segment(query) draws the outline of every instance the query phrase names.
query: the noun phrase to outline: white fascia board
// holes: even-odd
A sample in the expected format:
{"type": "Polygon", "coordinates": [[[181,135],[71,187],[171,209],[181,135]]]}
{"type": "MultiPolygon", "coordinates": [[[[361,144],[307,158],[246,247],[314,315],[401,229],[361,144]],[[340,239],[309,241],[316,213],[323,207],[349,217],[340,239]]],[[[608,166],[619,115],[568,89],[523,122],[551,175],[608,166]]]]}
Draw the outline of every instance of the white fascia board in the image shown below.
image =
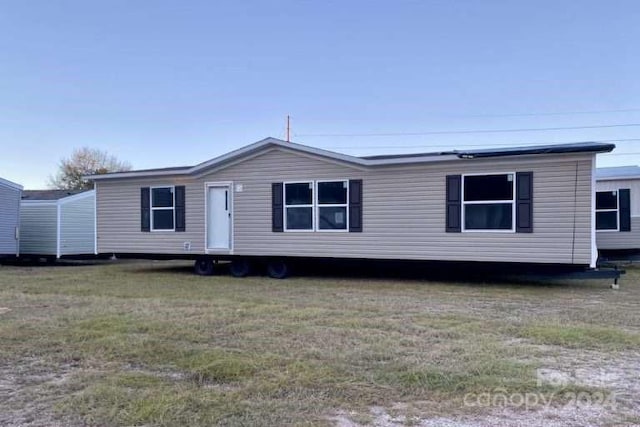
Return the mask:
{"type": "Polygon", "coordinates": [[[112,179],[127,178],[136,177],[134,178],[143,177],[148,177],[186,175],[190,173],[191,168],[184,169],[180,169],[161,171],[137,171],[113,173],[98,175],[91,175],[83,176],[84,179],[97,181],[99,180],[112,179]]]}
{"type": "Polygon", "coordinates": [[[22,191],[24,187],[18,184],[2,178],[0,178],[0,184],[14,189],[22,191]]]}

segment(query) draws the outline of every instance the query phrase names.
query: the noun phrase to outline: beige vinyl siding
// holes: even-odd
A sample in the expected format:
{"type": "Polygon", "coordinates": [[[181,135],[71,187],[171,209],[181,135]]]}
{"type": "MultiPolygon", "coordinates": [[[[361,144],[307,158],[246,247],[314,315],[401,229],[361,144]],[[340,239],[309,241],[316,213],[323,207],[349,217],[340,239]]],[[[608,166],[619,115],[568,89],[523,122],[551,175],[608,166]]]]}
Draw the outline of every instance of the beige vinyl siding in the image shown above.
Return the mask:
{"type": "Polygon", "coordinates": [[[173,254],[204,253],[204,185],[199,182],[164,177],[161,179],[129,180],[120,180],[116,182],[100,182],[96,185],[97,199],[98,253],[148,253],[173,254]],[[140,188],[147,186],[169,186],[171,185],[185,185],[185,216],[186,232],[164,231],[141,232],[140,188]],[[191,250],[187,251],[183,248],[185,242],[190,242],[191,250]]]}
{"type": "Polygon", "coordinates": [[[68,255],[91,254],[95,253],[95,196],[88,195],[80,198],[74,197],[75,199],[60,203],[60,256],[68,255]]]}
{"type": "Polygon", "coordinates": [[[21,204],[20,247],[20,254],[57,255],[57,206],[55,202],[47,203],[36,203],[24,202],[21,204]]]}
{"type": "Polygon", "coordinates": [[[589,264],[591,260],[591,233],[592,155],[583,154],[531,156],[457,161],[369,168],[353,167],[280,148],[270,148],[261,155],[197,178],[169,177],[103,180],[97,185],[98,201],[98,252],[178,254],[205,252],[205,182],[230,182],[243,186],[243,192],[234,192],[234,242],[233,255],[301,256],[441,260],[494,261],[589,264]],[[515,172],[534,171],[534,233],[473,232],[445,233],[445,178],[450,174],[515,172]],[[363,233],[334,233],[321,232],[275,233],[271,231],[271,182],[304,180],[352,179],[363,179],[363,233]],[[140,187],[163,185],[186,185],[186,233],[156,232],[144,233],[140,231],[140,187]],[[186,241],[191,242],[191,252],[183,249],[186,241]]]}
{"type": "Polygon", "coordinates": [[[19,212],[21,193],[19,189],[6,186],[0,183],[0,255],[16,255],[18,252],[18,245],[19,241],[16,237],[16,230],[19,226],[19,212]]]}
{"type": "Polygon", "coordinates": [[[598,249],[607,250],[632,249],[640,249],[640,180],[622,179],[620,180],[614,180],[598,181],[596,184],[597,191],[603,191],[625,189],[630,189],[631,215],[631,232],[602,231],[597,231],[596,236],[596,240],[598,249]]]}

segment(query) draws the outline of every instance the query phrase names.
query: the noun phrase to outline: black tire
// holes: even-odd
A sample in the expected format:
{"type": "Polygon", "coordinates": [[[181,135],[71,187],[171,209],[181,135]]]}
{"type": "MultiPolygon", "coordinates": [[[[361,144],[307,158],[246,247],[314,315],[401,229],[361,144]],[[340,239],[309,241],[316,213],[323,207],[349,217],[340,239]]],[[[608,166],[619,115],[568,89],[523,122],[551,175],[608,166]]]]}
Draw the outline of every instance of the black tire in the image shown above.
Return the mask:
{"type": "Polygon", "coordinates": [[[233,260],[229,266],[229,271],[232,276],[238,278],[245,277],[250,274],[251,266],[248,260],[244,259],[237,259],[233,260]]]}
{"type": "Polygon", "coordinates": [[[267,273],[269,277],[276,279],[286,279],[289,275],[289,267],[287,263],[283,260],[273,260],[268,262],[267,267],[267,273]]]}
{"type": "Polygon", "coordinates": [[[214,272],[214,265],[213,260],[204,258],[195,261],[194,266],[194,273],[198,275],[205,276],[211,276],[214,272]]]}

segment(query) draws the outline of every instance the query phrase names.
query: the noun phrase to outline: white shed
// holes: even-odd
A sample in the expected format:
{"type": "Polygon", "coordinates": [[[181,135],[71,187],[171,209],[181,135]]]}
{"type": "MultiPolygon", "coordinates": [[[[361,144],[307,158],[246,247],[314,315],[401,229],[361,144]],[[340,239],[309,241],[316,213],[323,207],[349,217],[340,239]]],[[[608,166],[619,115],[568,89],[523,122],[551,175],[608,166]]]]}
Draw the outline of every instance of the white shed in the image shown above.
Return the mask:
{"type": "Polygon", "coordinates": [[[29,255],[60,258],[67,256],[96,255],[96,225],[95,190],[87,191],[51,190],[28,190],[23,193],[21,205],[21,228],[20,251],[21,255],[29,255]]]}
{"type": "Polygon", "coordinates": [[[17,256],[19,252],[19,242],[20,202],[22,191],[22,186],[1,178],[0,179],[0,257],[11,256],[17,256]]]}

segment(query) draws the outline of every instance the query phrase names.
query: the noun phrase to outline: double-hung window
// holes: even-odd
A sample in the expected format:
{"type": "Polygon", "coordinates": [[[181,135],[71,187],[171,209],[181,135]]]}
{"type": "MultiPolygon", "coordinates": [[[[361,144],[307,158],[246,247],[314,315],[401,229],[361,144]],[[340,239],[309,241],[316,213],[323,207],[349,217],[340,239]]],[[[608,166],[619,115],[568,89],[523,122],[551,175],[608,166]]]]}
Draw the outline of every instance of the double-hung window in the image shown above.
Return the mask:
{"type": "Polygon", "coordinates": [[[292,182],[284,184],[284,231],[347,231],[349,226],[349,209],[348,200],[349,182],[345,180],[338,181],[318,181],[292,182]]]}
{"type": "Polygon", "coordinates": [[[312,182],[304,182],[286,183],[284,186],[284,195],[285,207],[284,211],[285,221],[285,230],[290,231],[313,231],[314,191],[314,183],[312,182]]]}
{"type": "Polygon", "coordinates": [[[328,231],[346,231],[348,228],[348,181],[319,181],[317,184],[317,230],[328,231]]]}
{"type": "Polygon", "coordinates": [[[502,174],[472,175],[465,175],[462,182],[463,194],[462,203],[463,231],[480,231],[484,230],[493,231],[515,231],[515,173],[504,173],[502,174]]]}
{"type": "Polygon", "coordinates": [[[614,190],[612,191],[604,191],[596,193],[596,230],[600,230],[619,231],[619,192],[614,190]]]}
{"type": "Polygon", "coordinates": [[[175,196],[174,187],[156,187],[151,189],[151,201],[150,205],[151,209],[151,230],[154,231],[164,230],[173,231],[175,228],[175,196]]]}

